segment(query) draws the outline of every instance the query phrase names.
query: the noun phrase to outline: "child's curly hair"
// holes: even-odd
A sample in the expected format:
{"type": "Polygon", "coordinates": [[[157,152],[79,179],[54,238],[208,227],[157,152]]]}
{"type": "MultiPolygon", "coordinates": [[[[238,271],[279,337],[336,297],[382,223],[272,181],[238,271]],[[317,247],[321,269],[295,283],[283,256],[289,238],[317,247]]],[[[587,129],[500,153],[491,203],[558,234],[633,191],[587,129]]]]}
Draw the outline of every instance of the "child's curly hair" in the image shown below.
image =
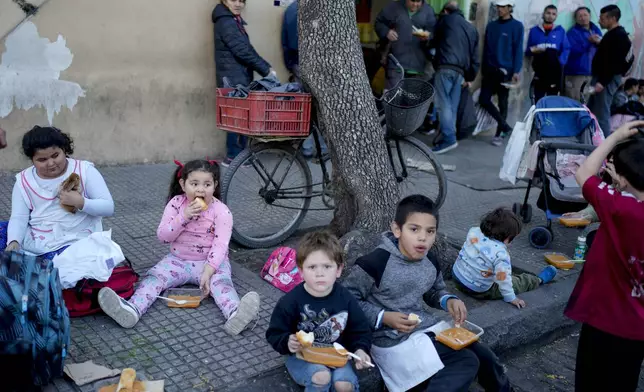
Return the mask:
{"type": "Polygon", "coordinates": [[[518,217],[510,210],[506,208],[497,208],[484,216],[480,225],[480,228],[484,235],[501,242],[508,240],[510,242],[521,232],[522,224],[518,217]]]}

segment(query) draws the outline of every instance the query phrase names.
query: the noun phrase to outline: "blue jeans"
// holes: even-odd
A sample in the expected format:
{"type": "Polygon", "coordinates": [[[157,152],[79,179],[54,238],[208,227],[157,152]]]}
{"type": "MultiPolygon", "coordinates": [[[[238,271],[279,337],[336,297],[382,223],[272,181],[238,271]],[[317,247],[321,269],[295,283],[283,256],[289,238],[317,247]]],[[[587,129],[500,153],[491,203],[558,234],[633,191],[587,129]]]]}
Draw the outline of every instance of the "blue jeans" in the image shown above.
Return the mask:
{"type": "MultiPolygon", "coordinates": [[[[590,98],[588,103],[588,107],[596,117],[599,124],[605,136],[609,136],[611,132],[610,123],[610,118],[611,116],[610,109],[614,96],[618,89],[622,81],[622,77],[618,75],[613,78],[604,88],[602,92],[593,94],[590,98]]],[[[594,77],[591,81],[591,86],[594,86],[598,82],[594,77]]]]}
{"type": "MultiPolygon", "coordinates": [[[[316,148],[315,144],[314,135],[310,134],[304,141],[302,145],[302,154],[306,157],[311,157],[314,155],[316,148]]],[[[320,145],[321,151],[321,155],[327,154],[327,146],[322,136],[318,134],[319,138],[320,145]]]]}
{"type": "Polygon", "coordinates": [[[450,145],[456,142],[456,122],[457,112],[461,94],[462,86],[464,79],[463,75],[452,69],[438,69],[435,75],[436,103],[438,118],[440,125],[440,130],[443,135],[445,144],[450,145]]]}
{"type": "Polygon", "coordinates": [[[247,138],[246,136],[230,132],[228,131],[226,141],[227,154],[227,158],[233,159],[246,147],[247,143],[247,138]]]}
{"type": "Polygon", "coordinates": [[[334,384],[337,382],[347,382],[352,384],[355,392],[359,392],[359,383],[358,378],[351,365],[350,360],[343,368],[332,369],[322,365],[310,363],[303,360],[299,359],[294,355],[289,355],[286,359],[285,365],[293,380],[299,385],[305,387],[305,392],[323,392],[334,391],[334,384]],[[325,385],[319,385],[313,384],[312,379],[313,375],[322,371],[327,371],[331,373],[331,381],[325,385]]]}

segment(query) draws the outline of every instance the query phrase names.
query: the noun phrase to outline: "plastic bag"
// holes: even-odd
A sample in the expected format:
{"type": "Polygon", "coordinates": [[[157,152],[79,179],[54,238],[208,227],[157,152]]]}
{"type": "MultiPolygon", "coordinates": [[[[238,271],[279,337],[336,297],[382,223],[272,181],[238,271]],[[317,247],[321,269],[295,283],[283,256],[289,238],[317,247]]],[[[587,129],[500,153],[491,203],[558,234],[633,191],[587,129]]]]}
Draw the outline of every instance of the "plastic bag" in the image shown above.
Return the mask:
{"type": "Polygon", "coordinates": [[[102,282],[106,282],[110,277],[115,266],[126,259],[119,245],[111,240],[111,230],[107,231],[92,233],[88,237],[78,240],[71,245],[60,254],[54,257],[53,261],[55,268],[58,268],[61,282],[63,289],[74,287],[79,280],[86,278],[90,278],[102,282]]]}
{"type": "Polygon", "coordinates": [[[517,122],[515,125],[504,153],[503,158],[502,166],[499,174],[499,178],[514,184],[516,183],[518,169],[525,151],[527,149],[529,142],[529,138],[535,111],[535,106],[532,106],[523,122],[517,122]]]}

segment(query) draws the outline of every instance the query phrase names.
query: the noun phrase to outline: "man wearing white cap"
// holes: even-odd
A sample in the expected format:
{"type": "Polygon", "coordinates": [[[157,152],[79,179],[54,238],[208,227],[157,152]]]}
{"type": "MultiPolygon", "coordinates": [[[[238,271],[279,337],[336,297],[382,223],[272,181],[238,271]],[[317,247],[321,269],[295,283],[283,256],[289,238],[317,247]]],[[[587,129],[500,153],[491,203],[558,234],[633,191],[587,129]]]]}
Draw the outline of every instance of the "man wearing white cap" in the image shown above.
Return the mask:
{"type": "Polygon", "coordinates": [[[486,27],[482,65],[481,69],[483,78],[479,99],[479,103],[498,123],[497,131],[492,143],[498,146],[502,145],[502,137],[510,133],[512,128],[506,123],[508,108],[509,89],[502,85],[509,82],[517,83],[523,64],[523,50],[524,28],[523,24],[512,17],[514,0],[496,0],[495,4],[497,9],[498,19],[489,23],[486,27]],[[492,102],[492,95],[498,95],[499,108],[497,109],[492,102]]]}

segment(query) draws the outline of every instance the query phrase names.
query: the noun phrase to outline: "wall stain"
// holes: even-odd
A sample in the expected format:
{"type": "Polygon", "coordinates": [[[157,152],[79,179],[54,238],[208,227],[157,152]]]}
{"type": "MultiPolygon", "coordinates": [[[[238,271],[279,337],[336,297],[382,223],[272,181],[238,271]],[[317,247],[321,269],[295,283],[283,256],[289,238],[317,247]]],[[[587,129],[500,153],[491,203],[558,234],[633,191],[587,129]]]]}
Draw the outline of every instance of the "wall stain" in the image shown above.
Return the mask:
{"type": "Polygon", "coordinates": [[[38,11],[38,7],[24,0],[13,0],[14,4],[15,2],[27,16],[34,15],[38,11]]]}

